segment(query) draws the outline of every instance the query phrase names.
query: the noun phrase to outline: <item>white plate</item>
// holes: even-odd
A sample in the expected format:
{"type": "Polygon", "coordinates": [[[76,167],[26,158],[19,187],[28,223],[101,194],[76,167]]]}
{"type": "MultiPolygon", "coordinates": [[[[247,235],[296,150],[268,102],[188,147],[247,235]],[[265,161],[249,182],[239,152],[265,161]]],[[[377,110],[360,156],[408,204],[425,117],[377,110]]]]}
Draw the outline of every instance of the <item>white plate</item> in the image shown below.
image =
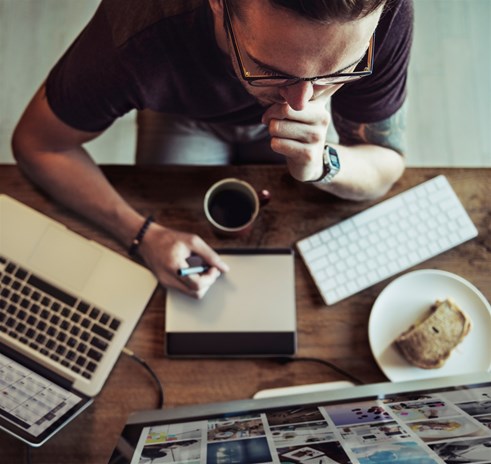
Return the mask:
{"type": "Polygon", "coordinates": [[[373,305],[369,321],[369,340],[372,352],[380,368],[391,381],[400,381],[429,378],[491,370],[491,306],[479,290],[460,276],[444,271],[428,269],[410,272],[391,282],[380,294],[373,305]],[[453,352],[443,367],[436,369],[420,369],[408,363],[392,343],[402,332],[406,330],[424,314],[436,300],[450,298],[468,314],[472,321],[472,328],[464,340],[453,352]]]}

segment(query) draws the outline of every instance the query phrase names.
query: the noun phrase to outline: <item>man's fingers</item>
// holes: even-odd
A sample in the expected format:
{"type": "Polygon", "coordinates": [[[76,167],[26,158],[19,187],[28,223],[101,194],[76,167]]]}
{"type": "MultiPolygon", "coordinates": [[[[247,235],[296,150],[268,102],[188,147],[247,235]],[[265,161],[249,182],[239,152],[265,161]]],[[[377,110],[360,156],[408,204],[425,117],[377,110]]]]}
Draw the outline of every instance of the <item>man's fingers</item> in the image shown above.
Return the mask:
{"type": "Polygon", "coordinates": [[[192,252],[198,255],[202,259],[204,264],[208,264],[209,266],[217,268],[221,272],[229,272],[229,267],[217,253],[202,240],[200,239],[193,242],[192,252]]]}
{"type": "Polygon", "coordinates": [[[175,287],[194,297],[201,298],[215,282],[217,278],[221,275],[220,271],[214,267],[212,267],[207,272],[174,278],[173,279],[176,283],[175,287]]]}
{"type": "Polygon", "coordinates": [[[275,137],[300,141],[309,144],[313,144],[323,142],[325,138],[324,128],[288,120],[277,120],[275,119],[270,122],[269,129],[271,137],[275,137]]]}
{"type": "Polygon", "coordinates": [[[298,111],[294,110],[287,104],[274,104],[267,109],[263,115],[262,119],[262,123],[269,126],[270,122],[274,119],[283,120],[287,119],[289,120],[301,122],[308,124],[315,124],[319,123],[324,124],[329,124],[329,114],[324,103],[314,102],[310,102],[305,109],[298,111]]]}

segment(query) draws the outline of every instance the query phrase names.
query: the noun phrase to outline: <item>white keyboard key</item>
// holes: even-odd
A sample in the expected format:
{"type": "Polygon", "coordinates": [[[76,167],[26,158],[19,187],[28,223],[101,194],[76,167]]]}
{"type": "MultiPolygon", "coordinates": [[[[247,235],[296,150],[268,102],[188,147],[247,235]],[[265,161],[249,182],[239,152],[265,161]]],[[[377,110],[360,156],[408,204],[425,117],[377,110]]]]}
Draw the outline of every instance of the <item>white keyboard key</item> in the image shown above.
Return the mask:
{"type": "Polygon", "coordinates": [[[338,249],[338,245],[336,241],[334,240],[330,240],[328,244],[328,247],[330,251],[334,252],[338,249]]]}
{"type": "Polygon", "coordinates": [[[300,252],[305,252],[309,251],[311,247],[310,242],[308,239],[306,239],[299,242],[298,242],[297,246],[300,252]]]}
{"type": "Polygon", "coordinates": [[[347,236],[345,235],[341,235],[338,240],[339,244],[343,247],[348,246],[350,243],[347,236]]]}
{"type": "MultiPolygon", "coordinates": [[[[336,275],[336,271],[334,266],[330,266],[325,269],[326,277],[327,279],[331,279],[332,278],[336,275]]],[[[320,278],[321,280],[323,279],[321,278],[320,278]]]]}
{"type": "Polygon", "coordinates": [[[374,258],[377,254],[377,252],[375,248],[373,247],[369,247],[367,250],[367,254],[369,258],[374,258]]]}
{"type": "Polygon", "coordinates": [[[349,233],[350,231],[354,229],[354,225],[353,225],[352,221],[346,220],[347,221],[343,221],[340,225],[340,228],[342,233],[345,234],[349,233]]]}
{"type": "Polygon", "coordinates": [[[383,202],[373,206],[367,210],[357,214],[351,219],[357,227],[370,222],[380,217],[389,215],[391,212],[396,211],[404,206],[402,200],[396,196],[389,199],[383,202]]]}
{"type": "Polygon", "coordinates": [[[331,231],[333,238],[337,238],[341,235],[341,231],[339,227],[340,226],[333,226],[331,230],[331,231]]]}
{"type": "Polygon", "coordinates": [[[348,281],[347,285],[346,286],[349,293],[350,294],[357,291],[357,287],[354,281],[348,281]]]}
{"type": "MultiPolygon", "coordinates": [[[[366,276],[361,276],[363,277],[358,278],[355,283],[357,287],[357,290],[353,291],[353,293],[351,294],[357,293],[357,292],[366,288],[369,287],[369,284],[367,279],[366,276]]],[[[329,304],[334,304],[330,302],[329,302],[329,304]]]]}
{"type": "Polygon", "coordinates": [[[327,259],[324,257],[322,257],[312,262],[311,265],[311,270],[314,272],[324,270],[327,264],[327,259]]]}
{"type": "Polygon", "coordinates": [[[348,237],[348,241],[349,239],[350,243],[355,243],[357,240],[359,236],[358,232],[356,230],[352,230],[354,231],[349,232],[348,237]]]}
{"type": "Polygon", "coordinates": [[[388,268],[390,272],[390,275],[392,275],[398,272],[399,269],[397,265],[394,261],[392,261],[388,263],[388,268]]]}
{"type": "Polygon", "coordinates": [[[317,246],[321,245],[321,241],[319,235],[314,235],[313,237],[312,235],[310,239],[312,247],[319,247],[317,246]]]}
{"type": "Polygon", "coordinates": [[[424,184],[427,192],[430,193],[436,192],[437,188],[434,182],[428,182],[424,184]]]}
{"type": "Polygon", "coordinates": [[[336,266],[336,270],[341,273],[341,272],[345,272],[343,271],[347,270],[348,265],[346,261],[339,261],[336,266]]]}
{"type": "Polygon", "coordinates": [[[330,265],[334,265],[335,264],[339,261],[339,257],[337,253],[338,252],[332,252],[327,255],[327,259],[330,265]]]}
{"type": "Polygon", "coordinates": [[[320,233],[321,240],[326,243],[329,242],[330,238],[331,238],[331,234],[329,229],[326,229],[320,233]]]}
{"type": "MultiPolygon", "coordinates": [[[[349,280],[348,279],[348,284],[350,284],[354,283],[352,281],[357,277],[357,273],[356,272],[353,268],[349,268],[346,272],[346,276],[349,280]]],[[[347,285],[349,286],[351,285],[347,285]]]]}
{"type": "Polygon", "coordinates": [[[297,247],[309,270],[326,304],[332,304],[438,254],[477,236],[477,230],[445,177],[438,176],[374,206],[350,218],[299,241],[297,247]]]}
{"type": "Polygon", "coordinates": [[[458,224],[454,221],[449,221],[451,222],[447,223],[447,227],[448,227],[450,231],[454,231],[457,230],[458,226],[458,224]]]}
{"type": "Polygon", "coordinates": [[[460,243],[461,243],[469,239],[469,237],[473,237],[477,235],[477,232],[473,224],[469,224],[464,228],[459,229],[460,243]]]}
{"type": "Polygon", "coordinates": [[[351,255],[346,259],[346,263],[349,269],[353,269],[356,265],[356,260],[354,256],[352,255],[351,255]]]}
{"type": "Polygon", "coordinates": [[[364,275],[368,272],[368,268],[366,264],[366,262],[365,262],[361,264],[357,267],[358,273],[358,275],[364,275]]]}
{"type": "Polygon", "coordinates": [[[343,285],[342,284],[338,290],[337,289],[338,297],[338,301],[341,299],[345,298],[349,293],[348,289],[343,285]]]}
{"type": "Polygon", "coordinates": [[[336,285],[339,292],[340,285],[341,286],[344,284],[345,280],[345,278],[343,274],[337,274],[335,278],[336,285]]]}
{"type": "Polygon", "coordinates": [[[331,292],[335,289],[336,285],[336,283],[334,279],[330,279],[325,281],[322,283],[322,290],[326,293],[331,292]]]}
{"type": "Polygon", "coordinates": [[[310,262],[312,262],[323,256],[327,254],[327,249],[323,246],[318,246],[320,247],[313,248],[306,252],[306,259],[310,262]]]}
{"type": "Polygon", "coordinates": [[[326,298],[327,298],[331,301],[337,302],[338,301],[337,297],[337,293],[334,291],[330,291],[326,293],[326,298]]]}

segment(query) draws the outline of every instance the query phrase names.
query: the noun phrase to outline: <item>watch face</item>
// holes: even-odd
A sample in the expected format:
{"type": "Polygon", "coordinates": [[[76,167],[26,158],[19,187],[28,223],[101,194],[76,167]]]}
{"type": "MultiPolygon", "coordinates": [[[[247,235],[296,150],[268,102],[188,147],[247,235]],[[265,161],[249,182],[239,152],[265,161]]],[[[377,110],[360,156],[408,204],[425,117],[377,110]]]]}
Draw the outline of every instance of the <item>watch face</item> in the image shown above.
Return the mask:
{"type": "Polygon", "coordinates": [[[318,179],[305,181],[303,182],[322,182],[326,184],[331,182],[335,175],[339,172],[340,168],[340,162],[339,158],[335,149],[326,144],[324,150],[322,159],[323,161],[323,171],[322,175],[318,179]]]}
{"type": "Polygon", "coordinates": [[[340,167],[339,159],[337,154],[333,154],[331,151],[329,154],[330,162],[334,168],[339,169],[340,167]]]}

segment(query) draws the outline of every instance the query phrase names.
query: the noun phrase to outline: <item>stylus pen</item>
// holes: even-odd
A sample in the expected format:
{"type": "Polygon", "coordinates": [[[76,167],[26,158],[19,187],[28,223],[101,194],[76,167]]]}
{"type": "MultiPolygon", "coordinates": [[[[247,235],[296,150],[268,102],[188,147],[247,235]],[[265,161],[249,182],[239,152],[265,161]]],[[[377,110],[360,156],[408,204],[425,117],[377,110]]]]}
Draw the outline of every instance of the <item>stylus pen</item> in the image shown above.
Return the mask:
{"type": "Polygon", "coordinates": [[[177,271],[177,274],[182,277],[191,275],[205,272],[210,269],[210,265],[200,265],[202,266],[197,266],[185,268],[182,268],[177,271]]]}

